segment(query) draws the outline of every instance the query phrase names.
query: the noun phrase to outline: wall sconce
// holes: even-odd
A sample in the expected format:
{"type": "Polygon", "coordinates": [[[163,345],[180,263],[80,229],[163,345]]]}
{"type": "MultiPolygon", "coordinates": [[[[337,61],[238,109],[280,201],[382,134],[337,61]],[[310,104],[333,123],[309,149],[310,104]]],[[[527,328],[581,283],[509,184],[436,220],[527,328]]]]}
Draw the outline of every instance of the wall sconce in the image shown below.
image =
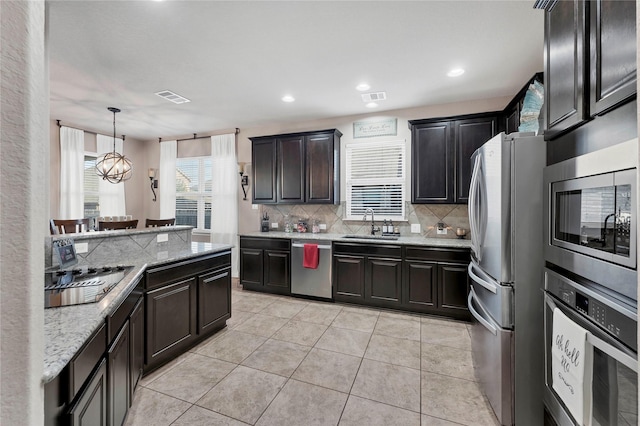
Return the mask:
{"type": "Polygon", "coordinates": [[[157,197],[154,188],[158,188],[158,180],[154,179],[156,175],[156,170],[152,168],[148,168],[148,174],[150,181],[150,187],[154,197],[153,196],[153,201],[155,202],[157,201],[157,197]]]}
{"type": "Polygon", "coordinates": [[[248,175],[245,175],[245,169],[246,163],[244,162],[239,162],[238,165],[239,172],[241,179],[241,184],[244,195],[243,200],[247,200],[247,195],[246,188],[248,185],[248,175]]]}

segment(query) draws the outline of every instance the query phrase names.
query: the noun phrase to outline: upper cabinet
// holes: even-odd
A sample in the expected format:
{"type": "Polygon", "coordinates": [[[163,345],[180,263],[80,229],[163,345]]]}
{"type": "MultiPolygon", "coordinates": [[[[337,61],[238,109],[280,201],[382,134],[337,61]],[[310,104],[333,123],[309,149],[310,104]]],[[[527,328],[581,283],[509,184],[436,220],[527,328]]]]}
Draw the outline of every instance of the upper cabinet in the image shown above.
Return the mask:
{"type": "Polygon", "coordinates": [[[321,131],[259,137],[252,138],[252,162],[253,184],[252,200],[254,204],[278,203],[297,204],[303,203],[318,204],[338,204],[340,200],[339,163],[340,138],[342,134],[335,129],[321,131]]]}
{"type": "Polygon", "coordinates": [[[545,12],[545,103],[546,123],[545,140],[553,139],[568,130],[576,128],[595,116],[603,114],[636,97],[636,49],[635,2],[610,0],[564,0],[549,3],[545,12]]]}
{"type": "Polygon", "coordinates": [[[471,175],[471,156],[476,149],[498,133],[498,113],[489,113],[436,119],[414,120],[410,121],[409,125],[412,132],[412,203],[416,204],[425,203],[457,203],[464,204],[468,202],[469,187],[471,175]]]}

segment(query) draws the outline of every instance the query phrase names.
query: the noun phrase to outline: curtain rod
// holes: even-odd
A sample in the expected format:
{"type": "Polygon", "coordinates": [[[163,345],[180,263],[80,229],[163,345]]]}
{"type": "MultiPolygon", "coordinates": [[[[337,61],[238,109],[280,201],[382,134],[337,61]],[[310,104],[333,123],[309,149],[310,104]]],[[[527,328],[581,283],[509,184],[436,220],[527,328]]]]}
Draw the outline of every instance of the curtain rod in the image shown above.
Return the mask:
{"type": "MultiPolygon", "coordinates": [[[[221,135],[221,133],[217,133],[212,135],[198,136],[197,137],[197,133],[193,133],[193,137],[189,138],[178,139],[174,139],[178,142],[183,141],[188,141],[200,139],[209,138],[213,136],[221,135]]],[[[235,128],[235,133],[236,135],[240,133],[240,129],[239,128],[235,128]]],[[[162,142],[162,138],[158,138],[158,143],[162,142]]]]}

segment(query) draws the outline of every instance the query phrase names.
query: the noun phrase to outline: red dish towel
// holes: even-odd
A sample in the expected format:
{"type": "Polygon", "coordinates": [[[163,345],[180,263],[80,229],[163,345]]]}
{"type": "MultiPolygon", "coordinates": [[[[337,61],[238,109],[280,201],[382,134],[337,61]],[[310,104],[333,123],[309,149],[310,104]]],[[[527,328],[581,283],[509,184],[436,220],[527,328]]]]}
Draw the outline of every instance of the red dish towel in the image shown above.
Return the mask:
{"type": "Polygon", "coordinates": [[[319,250],[317,244],[304,244],[303,268],[317,269],[319,262],[319,250]]]}

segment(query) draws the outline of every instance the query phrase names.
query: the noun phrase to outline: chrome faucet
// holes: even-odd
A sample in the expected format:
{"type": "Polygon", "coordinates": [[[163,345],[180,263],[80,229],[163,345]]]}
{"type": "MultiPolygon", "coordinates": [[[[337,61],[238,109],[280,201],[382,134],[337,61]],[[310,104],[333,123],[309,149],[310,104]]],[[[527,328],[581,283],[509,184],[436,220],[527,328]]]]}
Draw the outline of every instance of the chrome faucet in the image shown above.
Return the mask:
{"type": "Polygon", "coordinates": [[[379,229],[379,228],[375,226],[374,217],[374,210],[371,208],[367,208],[363,217],[363,221],[367,221],[367,216],[370,211],[371,215],[371,235],[375,235],[375,234],[379,229]]]}

